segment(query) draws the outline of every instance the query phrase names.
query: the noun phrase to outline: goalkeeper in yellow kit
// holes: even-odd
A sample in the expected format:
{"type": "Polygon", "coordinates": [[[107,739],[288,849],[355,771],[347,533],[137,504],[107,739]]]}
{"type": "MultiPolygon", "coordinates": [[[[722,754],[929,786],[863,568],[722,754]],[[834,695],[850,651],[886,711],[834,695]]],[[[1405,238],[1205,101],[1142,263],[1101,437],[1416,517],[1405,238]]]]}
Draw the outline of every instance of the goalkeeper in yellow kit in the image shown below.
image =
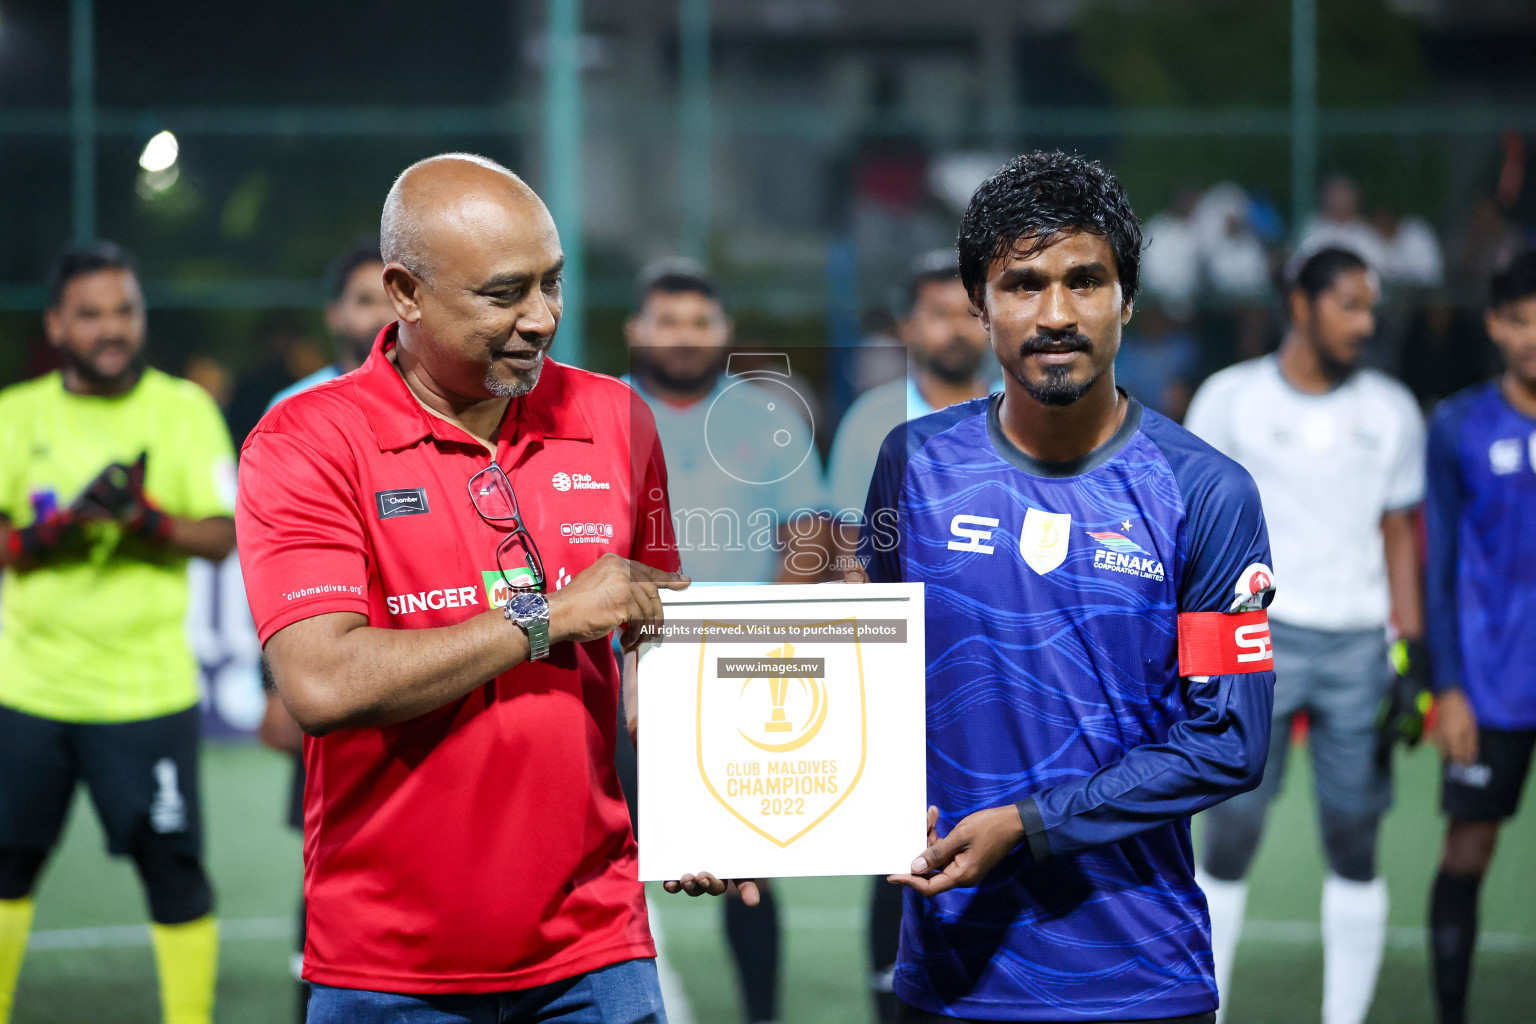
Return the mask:
{"type": "Polygon", "coordinates": [[[0,604],[0,1024],[8,1020],[32,917],[32,894],[50,851],[56,845],[77,783],[86,784],[112,854],[131,856],[145,889],[166,1024],[207,1024],[211,1019],[217,952],[212,890],[202,860],[198,771],[199,707],[195,664],[185,639],[187,557],[224,558],[234,546],[234,467],[231,441],[215,404],[198,386],[147,367],[144,354],[145,310],[131,256],[116,246],[101,243],[63,254],[51,280],[45,326],[63,369],[0,392],[0,564],[5,565],[0,604]]]}

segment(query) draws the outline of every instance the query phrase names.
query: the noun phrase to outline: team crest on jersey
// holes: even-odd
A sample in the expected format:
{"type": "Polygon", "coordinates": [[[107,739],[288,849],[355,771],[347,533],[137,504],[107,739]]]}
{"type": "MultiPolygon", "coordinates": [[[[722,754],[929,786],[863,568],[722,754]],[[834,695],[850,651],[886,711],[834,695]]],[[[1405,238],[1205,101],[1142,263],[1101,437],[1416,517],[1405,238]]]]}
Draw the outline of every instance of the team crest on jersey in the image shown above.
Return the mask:
{"type": "Polygon", "coordinates": [[[1256,562],[1249,565],[1242,571],[1234,587],[1234,599],[1228,611],[1234,613],[1257,610],[1264,606],[1266,598],[1274,592],[1275,587],[1272,570],[1265,564],[1256,562]]]}
{"type": "Polygon", "coordinates": [[[1024,562],[1038,574],[1044,575],[1061,565],[1067,555],[1070,539],[1071,515],[1067,513],[1049,513],[1033,508],[1028,508],[1021,532],[1019,546],[1024,562]]]}

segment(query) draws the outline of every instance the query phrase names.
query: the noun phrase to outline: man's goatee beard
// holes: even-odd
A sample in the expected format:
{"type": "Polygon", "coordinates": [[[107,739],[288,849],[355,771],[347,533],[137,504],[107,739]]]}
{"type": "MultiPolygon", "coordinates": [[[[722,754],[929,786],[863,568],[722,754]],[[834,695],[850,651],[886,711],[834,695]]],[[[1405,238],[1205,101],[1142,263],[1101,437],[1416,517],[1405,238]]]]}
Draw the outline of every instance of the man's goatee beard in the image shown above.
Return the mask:
{"type": "Polygon", "coordinates": [[[74,372],[91,388],[113,390],[125,388],[137,382],[148,366],[147,354],[143,346],[136,351],[120,373],[110,376],[105,376],[97,372],[93,364],[87,359],[80,357],[66,346],[61,346],[59,350],[62,363],[74,372]]]}
{"type": "Polygon", "coordinates": [[[487,390],[496,397],[512,399],[524,397],[533,391],[538,383],[544,364],[542,359],[524,378],[511,382],[506,382],[495,378],[493,370],[488,372],[485,382],[487,390]]]}
{"type": "Polygon", "coordinates": [[[1044,405],[1055,406],[1064,406],[1072,404],[1084,397],[1097,380],[1097,375],[1082,381],[1071,380],[1067,367],[1053,367],[1047,369],[1044,380],[1037,382],[1028,381],[1021,375],[1017,378],[1030,396],[1044,405]]]}

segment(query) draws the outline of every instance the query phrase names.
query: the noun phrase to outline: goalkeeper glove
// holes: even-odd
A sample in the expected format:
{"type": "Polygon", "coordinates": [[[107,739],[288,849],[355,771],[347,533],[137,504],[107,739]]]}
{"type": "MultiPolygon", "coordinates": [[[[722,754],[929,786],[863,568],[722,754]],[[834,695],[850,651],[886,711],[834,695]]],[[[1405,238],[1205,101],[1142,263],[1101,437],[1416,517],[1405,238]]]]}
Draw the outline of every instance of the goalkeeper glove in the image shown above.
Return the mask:
{"type": "Polygon", "coordinates": [[[1376,756],[1378,765],[1384,769],[1390,764],[1392,748],[1401,740],[1410,750],[1423,739],[1427,714],[1433,702],[1430,680],[1430,661],[1427,646],[1422,640],[1397,640],[1390,649],[1390,659],[1393,675],[1378,707],[1376,722],[1377,731],[1376,756]]]}
{"type": "Polygon", "coordinates": [[[75,525],[76,520],[72,511],[67,509],[53,511],[27,527],[12,529],[7,542],[10,554],[14,560],[35,561],[43,557],[63,543],[67,535],[75,525]]]}
{"type": "Polygon", "coordinates": [[[147,452],[142,452],[132,466],[114,462],[103,469],[74,502],[70,509],[77,517],[85,519],[109,519],[119,521],[130,531],[145,536],[163,540],[168,536],[170,519],[144,495],[144,481],[147,464],[147,452]]]}

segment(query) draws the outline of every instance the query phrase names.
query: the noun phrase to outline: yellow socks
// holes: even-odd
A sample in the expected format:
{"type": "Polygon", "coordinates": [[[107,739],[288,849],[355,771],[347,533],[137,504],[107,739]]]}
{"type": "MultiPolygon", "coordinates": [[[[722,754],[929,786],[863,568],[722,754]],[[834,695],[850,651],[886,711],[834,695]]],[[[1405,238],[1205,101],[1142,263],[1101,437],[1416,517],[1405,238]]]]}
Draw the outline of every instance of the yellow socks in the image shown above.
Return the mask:
{"type": "Polygon", "coordinates": [[[159,981],[164,1024],[211,1024],[217,968],[218,930],[216,919],[210,915],[186,923],[174,925],[152,924],[150,928],[159,981]]]}
{"type": "Polygon", "coordinates": [[[0,1024],[9,1024],[15,988],[26,948],[34,910],[34,901],[29,897],[11,900],[0,900],[0,1024]]]}

